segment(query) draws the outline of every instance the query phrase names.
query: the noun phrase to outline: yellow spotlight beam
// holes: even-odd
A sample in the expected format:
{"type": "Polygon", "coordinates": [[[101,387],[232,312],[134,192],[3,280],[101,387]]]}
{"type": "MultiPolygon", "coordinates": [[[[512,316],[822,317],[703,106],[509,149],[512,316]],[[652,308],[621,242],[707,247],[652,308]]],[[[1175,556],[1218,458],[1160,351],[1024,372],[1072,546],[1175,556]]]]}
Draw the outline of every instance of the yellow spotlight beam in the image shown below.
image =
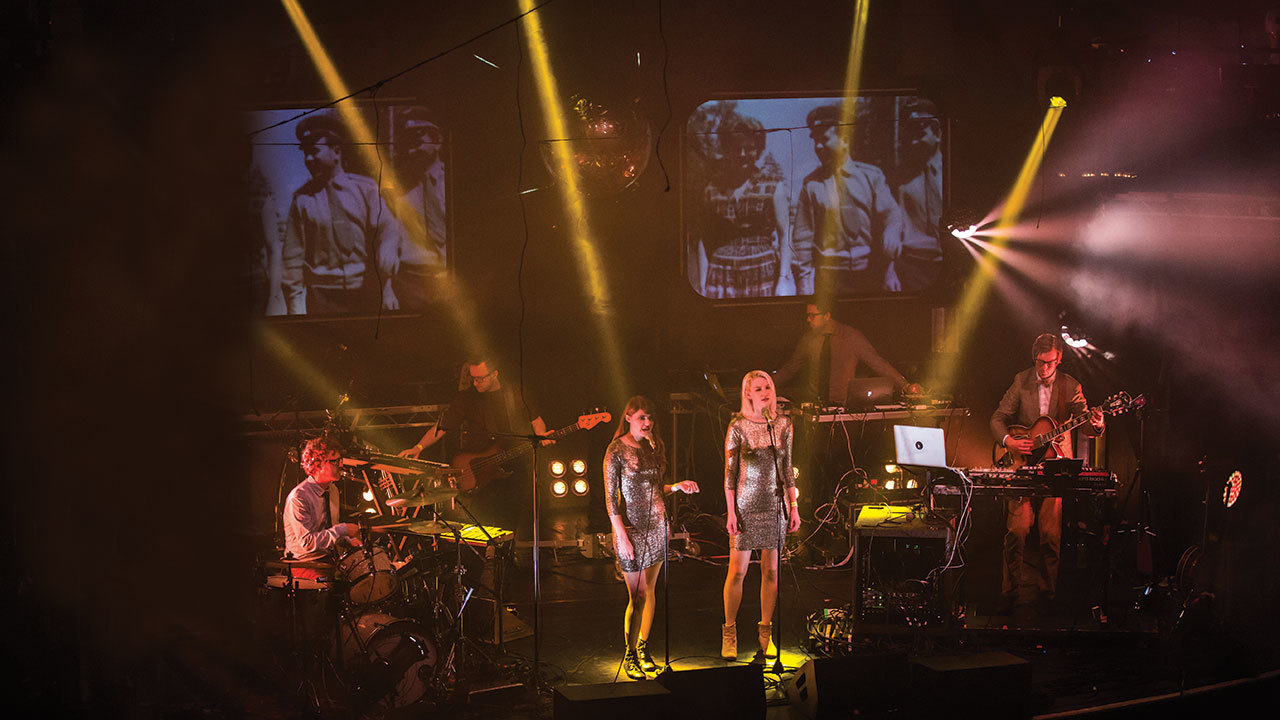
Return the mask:
{"type": "MultiPolygon", "coordinates": [[[[842,141],[852,155],[856,124],[856,114],[865,46],[866,30],[870,0],[857,0],[854,10],[850,44],[846,64],[843,100],[841,104],[840,124],[838,132],[842,141]]],[[[817,273],[818,253],[815,247],[814,258],[815,302],[820,305],[829,304],[834,297],[835,288],[830,284],[829,276],[817,273]]],[[[838,228],[840,204],[839,197],[834,193],[826,202],[824,228],[838,228]]],[[[815,238],[815,242],[821,243],[822,238],[815,238]]]]}
{"type": "MultiPolygon", "coordinates": [[[[301,380],[304,386],[328,403],[337,404],[343,391],[336,386],[317,368],[312,364],[274,329],[259,320],[256,324],[256,331],[266,349],[301,380]]],[[[364,433],[366,439],[381,447],[391,447],[395,440],[381,431],[367,429],[364,433]]]]}
{"type": "Polygon", "coordinates": [[[538,12],[530,12],[534,7],[534,0],[520,0],[526,42],[537,87],[543,119],[548,131],[552,154],[564,186],[561,196],[569,223],[580,280],[588,297],[596,333],[610,373],[613,398],[626,398],[629,394],[630,381],[618,339],[611,324],[612,308],[605,274],[590,224],[583,191],[577,173],[577,164],[573,155],[572,140],[569,136],[556,79],[551,68],[549,52],[538,12]]]}
{"type": "MultiPolygon", "coordinates": [[[[490,357],[492,348],[479,321],[475,303],[464,289],[453,277],[443,277],[442,294],[466,345],[465,357],[490,357]]],[[[331,96],[347,97],[350,91],[300,4],[298,0],[281,0],[284,7],[331,96]]],[[[382,163],[372,130],[366,120],[353,103],[341,102],[336,106],[341,118],[356,142],[355,146],[368,167],[381,167],[382,163]]],[[[416,238],[427,236],[427,230],[415,215],[400,219],[410,236],[416,238]]],[[[389,186],[394,190],[403,187],[393,173],[389,179],[389,186]]]]}
{"type": "Polygon", "coordinates": [[[954,314],[955,319],[948,331],[948,337],[944,346],[957,348],[957,352],[948,356],[940,356],[931,370],[927,384],[932,391],[947,393],[952,390],[960,361],[966,349],[967,341],[977,323],[985,304],[998,267],[995,257],[1001,253],[1010,236],[1010,229],[1017,223],[1028,197],[1048,145],[1065,105],[1061,98],[1053,98],[1030,150],[1008,195],[996,226],[990,232],[990,253],[976,253],[978,259],[954,314]]]}

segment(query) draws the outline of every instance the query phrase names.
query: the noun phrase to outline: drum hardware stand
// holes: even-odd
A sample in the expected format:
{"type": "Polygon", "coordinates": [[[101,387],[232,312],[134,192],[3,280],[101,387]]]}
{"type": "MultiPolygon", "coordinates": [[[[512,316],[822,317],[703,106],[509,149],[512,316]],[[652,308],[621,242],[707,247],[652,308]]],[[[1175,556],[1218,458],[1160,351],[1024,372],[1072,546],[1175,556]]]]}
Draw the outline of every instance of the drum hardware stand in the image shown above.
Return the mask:
{"type": "MultiPolygon", "coordinates": [[[[462,559],[463,547],[475,554],[483,564],[484,556],[464,541],[461,531],[461,526],[437,516],[437,521],[450,530],[454,537],[455,549],[455,566],[452,573],[454,577],[452,590],[459,599],[456,613],[450,612],[452,630],[456,632],[444,663],[440,667],[447,671],[461,672],[453,670],[456,656],[461,658],[459,664],[464,671],[470,664],[468,650],[481,656],[487,661],[491,661],[473,642],[467,635],[464,611],[474,593],[474,587],[464,589],[462,579],[466,572],[462,559]]],[[[492,537],[477,520],[476,525],[491,543],[492,537]]],[[[477,519],[462,502],[456,502],[473,520],[477,519]]],[[[501,606],[495,604],[495,613],[500,619],[501,606]]]]}

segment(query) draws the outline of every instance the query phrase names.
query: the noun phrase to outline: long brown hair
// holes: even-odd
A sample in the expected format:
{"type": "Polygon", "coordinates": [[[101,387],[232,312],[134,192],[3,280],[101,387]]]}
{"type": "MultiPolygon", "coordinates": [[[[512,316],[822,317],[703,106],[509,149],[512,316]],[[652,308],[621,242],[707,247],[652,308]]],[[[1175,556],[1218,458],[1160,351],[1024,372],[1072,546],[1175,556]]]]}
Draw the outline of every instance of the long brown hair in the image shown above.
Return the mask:
{"type": "MultiPolygon", "coordinates": [[[[654,414],[651,401],[644,395],[634,395],[627,401],[623,412],[620,417],[619,425],[612,439],[616,440],[629,432],[629,423],[626,417],[638,411],[644,411],[653,418],[654,414]]],[[[665,451],[665,445],[658,430],[656,417],[654,418],[652,427],[650,432],[658,465],[660,475],[665,475],[667,461],[665,451]]]]}

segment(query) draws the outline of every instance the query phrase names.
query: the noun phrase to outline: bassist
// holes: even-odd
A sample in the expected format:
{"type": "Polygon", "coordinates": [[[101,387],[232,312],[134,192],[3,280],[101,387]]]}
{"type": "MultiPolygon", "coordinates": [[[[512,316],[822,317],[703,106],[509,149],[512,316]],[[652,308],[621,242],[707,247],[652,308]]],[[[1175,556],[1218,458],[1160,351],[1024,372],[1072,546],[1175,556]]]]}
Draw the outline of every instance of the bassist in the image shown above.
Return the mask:
{"type": "MultiPolygon", "coordinates": [[[[1032,452],[1032,440],[1011,429],[1015,424],[1030,428],[1043,416],[1058,424],[1078,413],[1089,412],[1089,420],[1081,429],[1086,435],[1095,436],[1103,433],[1105,417],[1101,409],[1089,409],[1079,381],[1059,370],[1063,352],[1063,342],[1057,334],[1047,333],[1037,336],[1032,345],[1033,367],[1018,373],[1002,398],[990,421],[993,437],[1012,454],[1019,458],[1032,452]]],[[[1060,551],[1062,498],[1042,498],[1034,503],[1032,498],[1013,498],[1007,504],[1000,611],[1004,615],[1012,610],[1017,600],[1026,540],[1033,522],[1037,519],[1041,553],[1041,572],[1037,582],[1040,601],[1047,606],[1055,597],[1060,551]]],[[[1066,433],[1048,449],[1048,456],[1072,457],[1070,433],[1066,433]]]]}
{"type": "MultiPolygon", "coordinates": [[[[416,445],[398,454],[407,457],[416,457],[451,432],[458,433],[460,454],[484,454],[523,440],[511,439],[509,435],[548,434],[543,420],[539,415],[529,419],[522,402],[519,387],[516,383],[503,383],[499,371],[488,358],[478,358],[466,364],[459,392],[438,423],[429,428],[416,445]]],[[[467,501],[468,505],[484,524],[518,530],[529,522],[523,512],[529,492],[530,461],[526,460],[509,476],[495,479],[477,490],[467,501]]]]}

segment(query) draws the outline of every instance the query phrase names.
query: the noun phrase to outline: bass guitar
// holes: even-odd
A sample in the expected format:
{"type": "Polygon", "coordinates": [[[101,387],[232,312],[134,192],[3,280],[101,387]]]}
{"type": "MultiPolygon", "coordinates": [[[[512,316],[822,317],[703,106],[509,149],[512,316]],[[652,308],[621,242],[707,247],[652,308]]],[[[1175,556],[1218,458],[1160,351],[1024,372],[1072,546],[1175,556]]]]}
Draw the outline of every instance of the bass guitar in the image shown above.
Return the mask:
{"type": "MultiPolygon", "coordinates": [[[[452,465],[457,474],[457,488],[464,492],[484,487],[492,480],[509,476],[512,473],[504,468],[505,464],[525,454],[532,452],[532,443],[522,443],[516,446],[503,450],[496,445],[482,452],[476,453],[460,453],[454,457],[452,465]]],[[[580,430],[590,429],[601,423],[611,422],[611,415],[607,410],[580,416],[577,422],[555,431],[544,437],[549,440],[556,440],[580,430]]]]}
{"type": "Polygon", "coordinates": [[[1031,451],[1025,454],[996,444],[994,463],[995,467],[1016,469],[1028,464],[1040,464],[1043,460],[1063,457],[1059,445],[1066,434],[1090,421],[1092,409],[1101,409],[1104,414],[1117,415],[1145,405],[1145,396],[1132,397],[1123,391],[1112,396],[1099,406],[1084,411],[1059,424],[1047,416],[1041,416],[1029,427],[1014,425],[1008,426],[1008,434],[1014,438],[1029,438],[1032,443],[1031,451]]]}

